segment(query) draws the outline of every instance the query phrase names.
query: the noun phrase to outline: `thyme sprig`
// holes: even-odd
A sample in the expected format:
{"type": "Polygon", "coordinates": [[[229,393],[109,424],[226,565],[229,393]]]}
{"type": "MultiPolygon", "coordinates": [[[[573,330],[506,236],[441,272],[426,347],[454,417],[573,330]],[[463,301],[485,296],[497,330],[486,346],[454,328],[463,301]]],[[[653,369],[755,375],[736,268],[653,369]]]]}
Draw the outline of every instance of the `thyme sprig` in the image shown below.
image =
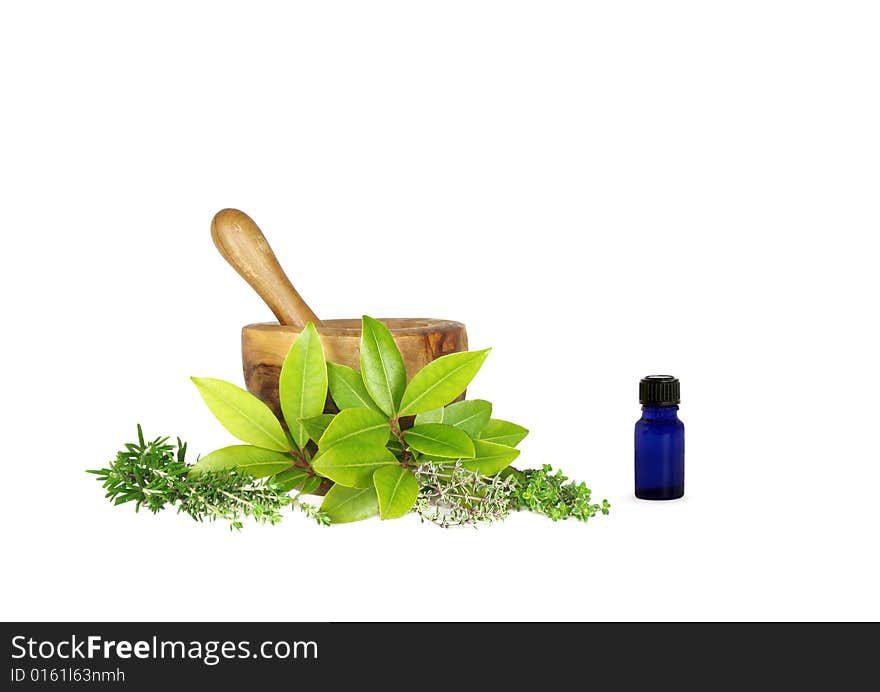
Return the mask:
{"type": "Polygon", "coordinates": [[[442,464],[427,460],[411,469],[419,483],[419,493],[413,509],[423,520],[445,528],[453,526],[476,525],[502,520],[508,516],[515,487],[515,479],[498,476],[490,477],[465,469],[460,459],[453,464],[442,464]]]}
{"type": "Polygon", "coordinates": [[[491,478],[464,468],[460,459],[453,465],[426,461],[412,469],[419,483],[419,494],[413,509],[422,519],[442,527],[486,524],[505,519],[511,511],[526,510],[542,514],[555,521],[571,518],[585,522],[597,514],[609,515],[610,505],[607,500],[597,503],[591,503],[591,490],[583,483],[565,482],[569,479],[560,471],[553,472],[552,466],[546,464],[540,469],[518,470],[511,468],[491,478]]]}
{"type": "Polygon", "coordinates": [[[584,483],[566,482],[570,480],[559,469],[554,473],[550,464],[544,464],[541,469],[518,470],[510,468],[509,477],[515,479],[515,490],[511,499],[514,509],[525,510],[543,514],[554,521],[571,518],[586,522],[590,518],[599,513],[609,515],[610,503],[604,499],[599,503],[592,503],[591,498],[591,491],[584,483]]]}
{"type": "Polygon", "coordinates": [[[313,506],[300,500],[298,496],[292,497],[271,482],[255,480],[246,473],[230,470],[208,472],[189,476],[190,465],[186,461],[187,444],[178,438],[175,447],[166,436],[146,442],[141,428],[138,424],[138,442],[127,443],[107,467],[88,471],[98,477],[106,491],[105,496],[116,505],[134,501],[136,512],[143,506],[154,514],[169,506],[176,505],[179,513],[185,513],[197,521],[227,520],[233,529],[242,529],[242,518],[251,517],[261,523],[277,524],[282,518],[281,510],[288,506],[299,510],[319,524],[329,524],[329,517],[313,506]]]}

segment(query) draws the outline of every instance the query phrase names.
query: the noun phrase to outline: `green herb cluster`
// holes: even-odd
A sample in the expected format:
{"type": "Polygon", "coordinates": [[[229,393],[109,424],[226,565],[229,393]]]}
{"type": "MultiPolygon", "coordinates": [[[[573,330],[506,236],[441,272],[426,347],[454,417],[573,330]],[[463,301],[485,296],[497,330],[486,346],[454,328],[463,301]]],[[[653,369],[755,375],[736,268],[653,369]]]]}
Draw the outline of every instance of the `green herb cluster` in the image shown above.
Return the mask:
{"type": "Polygon", "coordinates": [[[139,444],[128,445],[111,466],[98,472],[114,503],[132,501],[155,512],[171,502],[196,519],[226,518],[238,527],[244,514],[274,524],[284,504],[294,504],[320,523],[346,523],[378,515],[383,519],[395,519],[415,510],[423,519],[444,526],[484,523],[502,519],[513,509],[530,509],[556,519],[571,517],[585,520],[599,511],[607,514],[608,505],[590,505],[590,490],[548,470],[519,472],[508,467],[520,455],[517,446],[529,432],[520,425],[492,417],[493,405],[482,399],[457,401],[482,366],[490,349],[449,354],[430,362],[408,381],[403,359],[389,330],[378,320],[363,316],[359,371],[326,361],[318,331],[310,322],[291,346],[279,375],[279,401],[284,420],[279,420],[265,402],[233,384],[212,378],[192,378],[207,406],[226,429],[245,444],[230,445],[207,454],[190,467],[184,462],[185,446],[179,442],[176,460],[165,438],[145,446],[139,427],[139,444]],[[330,486],[319,510],[299,501],[299,496],[330,486]],[[327,413],[328,392],[337,412],[327,413]],[[291,500],[286,493],[296,490],[300,494],[291,500]]]}
{"type": "Polygon", "coordinates": [[[466,469],[459,463],[452,467],[425,462],[414,469],[421,489],[413,510],[423,519],[444,527],[489,523],[506,518],[511,511],[524,510],[542,514],[555,521],[571,518],[585,522],[598,513],[608,515],[611,505],[605,499],[600,503],[591,503],[591,490],[583,483],[566,483],[567,477],[546,464],[540,469],[517,470],[510,467],[491,478],[466,469]]]}
{"type": "Polygon", "coordinates": [[[355,521],[377,514],[385,520],[400,517],[412,510],[421,491],[416,469],[426,462],[451,470],[459,468],[487,477],[496,476],[520,454],[516,447],[529,431],[516,424],[492,418],[492,404],[483,400],[456,401],[485,362],[489,350],[455,353],[433,360],[408,382],[403,359],[389,330],[378,320],[364,316],[360,346],[360,371],[326,361],[315,325],[309,323],[295,341],[283,363],[279,379],[279,400],[286,428],[258,398],[228,382],[206,378],[192,378],[209,408],[230,433],[250,444],[229,446],[207,455],[194,466],[193,473],[234,469],[257,478],[273,476],[280,486],[311,493],[325,480],[333,482],[320,508],[335,523],[355,521]],[[324,413],[328,392],[339,412],[324,413]]]}
{"type": "Polygon", "coordinates": [[[187,446],[178,437],[176,447],[168,442],[167,437],[146,442],[140,424],[137,428],[138,440],[127,445],[107,467],[88,471],[98,476],[107,492],[106,497],[116,505],[134,501],[136,512],[143,506],[155,514],[166,507],[176,505],[178,510],[198,521],[227,520],[232,528],[241,529],[241,518],[249,516],[261,523],[275,524],[282,519],[281,510],[287,506],[296,507],[321,524],[329,523],[329,519],[315,508],[292,497],[282,488],[275,484],[257,481],[245,472],[230,470],[191,474],[192,468],[185,460],[187,446]]]}
{"type": "Polygon", "coordinates": [[[599,513],[605,515],[609,514],[610,506],[607,500],[602,500],[601,504],[591,503],[591,490],[583,483],[567,482],[568,478],[559,470],[554,473],[550,465],[544,464],[541,469],[530,469],[521,471],[510,469],[509,477],[515,480],[513,494],[511,500],[515,509],[526,510],[543,514],[554,521],[570,518],[585,521],[599,513]]]}

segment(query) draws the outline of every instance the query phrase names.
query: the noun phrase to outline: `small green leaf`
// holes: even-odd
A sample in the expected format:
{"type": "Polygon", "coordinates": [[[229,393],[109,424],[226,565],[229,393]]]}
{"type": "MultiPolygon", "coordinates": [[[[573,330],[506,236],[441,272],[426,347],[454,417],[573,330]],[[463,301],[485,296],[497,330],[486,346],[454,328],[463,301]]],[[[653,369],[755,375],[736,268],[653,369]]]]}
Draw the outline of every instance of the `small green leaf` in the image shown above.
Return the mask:
{"type": "Polygon", "coordinates": [[[403,433],[404,438],[408,445],[419,452],[431,456],[453,458],[473,458],[475,453],[474,444],[466,432],[450,425],[439,423],[426,423],[414,426],[403,433]]]}
{"type": "Polygon", "coordinates": [[[218,420],[231,434],[245,442],[264,448],[279,451],[288,451],[290,446],[283,428],[269,407],[252,394],[230,383],[218,379],[193,377],[191,378],[208,407],[218,420]]]}
{"type": "Polygon", "coordinates": [[[439,358],[429,363],[414,376],[404,392],[400,407],[400,415],[410,415],[423,413],[444,406],[452,401],[465,390],[470,382],[477,373],[488,355],[490,348],[481,351],[453,353],[439,358]]]}
{"type": "Polygon", "coordinates": [[[370,487],[362,489],[350,488],[335,484],[327,493],[319,509],[330,517],[332,523],[347,523],[362,520],[376,515],[379,510],[376,488],[370,487]]]}
{"type": "Polygon", "coordinates": [[[388,416],[395,416],[406,386],[406,372],[402,356],[388,328],[380,322],[366,315],[362,318],[362,335],[360,345],[360,360],[361,374],[366,391],[381,410],[388,416]]]}
{"type": "Polygon", "coordinates": [[[520,454],[519,450],[507,446],[481,440],[474,441],[475,455],[473,459],[462,460],[461,465],[465,468],[479,473],[486,476],[493,476],[509,466],[520,454]]]}
{"type": "Polygon", "coordinates": [[[316,416],[298,420],[309,435],[310,439],[316,442],[320,439],[333,419],[335,414],[321,414],[316,416]]]}
{"type": "Polygon", "coordinates": [[[320,484],[321,478],[315,476],[311,476],[306,469],[299,467],[294,467],[277,474],[271,481],[273,485],[286,492],[293,490],[308,493],[316,489],[320,484]]]}
{"type": "Polygon", "coordinates": [[[386,448],[389,428],[388,421],[380,414],[366,408],[354,408],[344,410],[335,416],[318,442],[319,452],[313,460],[313,467],[317,472],[335,482],[348,487],[367,487],[371,484],[373,472],[381,466],[396,463],[396,458],[386,448]]]}
{"type": "Polygon", "coordinates": [[[299,419],[317,416],[323,412],[326,400],[328,384],[328,377],[322,345],[314,324],[309,322],[296,339],[284,360],[279,378],[279,397],[280,405],[292,437],[301,450],[308,442],[309,434],[299,419]]]}
{"type": "Polygon", "coordinates": [[[419,491],[419,483],[410,471],[398,465],[393,465],[376,470],[373,477],[376,493],[378,497],[379,511],[381,519],[392,519],[401,517],[411,510],[417,498],[419,491]]]}
{"type": "Polygon", "coordinates": [[[525,428],[514,423],[498,419],[490,419],[480,432],[480,439],[486,441],[504,445],[514,447],[527,436],[529,431],[525,428]]]}
{"type": "Polygon", "coordinates": [[[246,473],[255,478],[260,478],[276,474],[290,467],[293,463],[292,457],[285,453],[248,445],[233,445],[216,450],[199,459],[188,472],[189,476],[196,477],[206,472],[229,470],[234,470],[246,473]]]}
{"type": "Polygon", "coordinates": [[[323,478],[316,475],[310,475],[306,469],[300,467],[296,467],[287,470],[279,474],[271,479],[272,484],[278,489],[284,492],[296,491],[299,494],[313,494],[321,485],[323,478]]]}
{"type": "Polygon", "coordinates": [[[360,373],[347,366],[330,362],[332,363],[327,363],[329,387],[332,399],[340,411],[350,408],[365,407],[380,413],[382,412],[370,396],[366,389],[360,373]]]}
{"type": "Polygon", "coordinates": [[[312,475],[308,477],[304,482],[294,488],[299,491],[300,494],[312,494],[319,488],[323,480],[321,477],[312,475]]]}
{"type": "Polygon", "coordinates": [[[480,432],[491,418],[492,404],[488,401],[476,399],[456,402],[444,407],[435,409],[419,414],[415,419],[415,424],[432,423],[443,423],[463,430],[473,438],[477,438],[480,432]]]}

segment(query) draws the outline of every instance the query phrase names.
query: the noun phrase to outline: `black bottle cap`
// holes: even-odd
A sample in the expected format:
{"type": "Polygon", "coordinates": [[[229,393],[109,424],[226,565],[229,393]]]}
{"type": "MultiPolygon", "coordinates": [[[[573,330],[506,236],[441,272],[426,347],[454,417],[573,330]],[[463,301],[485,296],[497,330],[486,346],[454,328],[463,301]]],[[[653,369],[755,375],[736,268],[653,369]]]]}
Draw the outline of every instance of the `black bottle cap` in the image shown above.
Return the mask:
{"type": "Polygon", "coordinates": [[[680,383],[677,377],[666,375],[651,375],[640,380],[639,387],[639,398],[641,405],[654,406],[665,406],[678,405],[680,401],[680,383]]]}

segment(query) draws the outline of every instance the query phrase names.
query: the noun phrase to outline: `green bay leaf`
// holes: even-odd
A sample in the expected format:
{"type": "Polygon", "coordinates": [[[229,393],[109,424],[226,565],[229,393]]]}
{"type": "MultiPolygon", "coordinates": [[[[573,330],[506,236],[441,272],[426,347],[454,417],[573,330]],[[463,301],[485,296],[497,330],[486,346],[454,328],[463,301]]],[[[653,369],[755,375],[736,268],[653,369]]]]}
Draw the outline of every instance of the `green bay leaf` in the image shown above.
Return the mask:
{"type": "Polygon", "coordinates": [[[309,438],[317,443],[323,435],[330,423],[334,419],[334,414],[321,414],[313,417],[302,419],[299,421],[308,434],[309,438]]]}
{"type": "Polygon", "coordinates": [[[323,480],[322,478],[316,475],[314,475],[309,477],[303,482],[293,488],[301,494],[312,494],[319,488],[323,480]]]}
{"type": "Polygon", "coordinates": [[[346,487],[365,488],[371,485],[374,471],[384,466],[398,464],[396,457],[390,451],[383,447],[378,450],[373,448],[365,447],[356,440],[343,442],[326,452],[319,453],[313,460],[312,465],[314,470],[322,476],[346,487]]]}
{"type": "Polygon", "coordinates": [[[356,408],[361,407],[368,408],[380,413],[382,412],[373,400],[367,391],[360,373],[347,366],[331,362],[327,363],[329,387],[332,399],[340,411],[350,408],[356,408]]]}
{"type": "Polygon", "coordinates": [[[474,443],[466,432],[450,425],[439,423],[425,423],[415,425],[411,428],[403,432],[404,439],[410,447],[423,454],[434,457],[457,458],[473,458],[475,453],[474,443]]]}
{"type": "Polygon", "coordinates": [[[395,416],[406,386],[406,372],[402,356],[387,327],[377,320],[365,315],[362,319],[362,334],[360,344],[360,364],[362,380],[366,390],[379,409],[389,416],[395,416]]]}
{"type": "Polygon", "coordinates": [[[332,523],[347,523],[361,520],[377,515],[379,510],[378,500],[375,488],[371,487],[361,489],[344,487],[340,485],[334,485],[327,493],[319,509],[330,517],[332,523]]]}
{"type": "Polygon", "coordinates": [[[203,473],[230,470],[246,473],[254,478],[261,478],[274,475],[283,471],[293,465],[294,461],[290,455],[286,453],[248,445],[233,445],[216,450],[200,458],[188,472],[189,477],[197,477],[203,473]]]}
{"type": "Polygon", "coordinates": [[[519,456],[520,451],[512,447],[482,440],[474,440],[475,454],[474,459],[465,459],[461,461],[462,467],[479,473],[486,476],[494,476],[512,463],[519,456]]]}
{"type": "Polygon", "coordinates": [[[411,415],[423,413],[449,404],[465,390],[482,365],[488,355],[490,348],[481,351],[454,353],[443,356],[429,363],[417,373],[406,387],[400,406],[400,415],[411,415]]]}
{"type": "Polygon", "coordinates": [[[279,397],[280,405],[292,437],[299,449],[303,449],[310,438],[308,432],[300,421],[305,418],[317,416],[323,412],[326,400],[328,385],[328,377],[322,345],[314,324],[309,322],[296,339],[284,360],[279,378],[279,397]]]}
{"type": "Polygon", "coordinates": [[[286,492],[293,490],[301,491],[311,484],[312,479],[317,480],[317,484],[320,485],[320,478],[310,475],[306,469],[299,467],[293,467],[281,472],[271,479],[271,483],[280,489],[286,492]]]}
{"type": "Polygon", "coordinates": [[[499,419],[490,419],[480,432],[479,439],[486,441],[501,444],[512,447],[516,446],[528,435],[529,431],[525,428],[514,423],[499,419]]]}
{"type": "Polygon", "coordinates": [[[321,452],[329,451],[333,446],[347,440],[355,439],[359,441],[365,446],[383,448],[388,438],[390,428],[388,420],[381,414],[365,408],[353,408],[342,411],[334,417],[319,440],[318,445],[321,452]]]}
{"type": "Polygon", "coordinates": [[[212,378],[191,377],[208,407],[222,425],[232,434],[239,439],[255,446],[278,451],[288,451],[290,446],[281,424],[268,406],[252,394],[228,382],[212,378]]]}
{"type": "Polygon", "coordinates": [[[392,519],[401,517],[411,510],[417,498],[419,490],[418,482],[410,471],[398,465],[381,468],[375,471],[373,478],[376,493],[378,497],[379,511],[381,519],[392,519]]]}
{"type": "Polygon", "coordinates": [[[463,430],[473,438],[477,438],[480,432],[491,418],[492,404],[484,400],[477,399],[455,402],[446,406],[422,413],[416,416],[415,425],[426,423],[443,423],[463,430]]]}
{"type": "Polygon", "coordinates": [[[313,468],[320,474],[339,484],[350,487],[367,487],[371,484],[372,474],[376,469],[384,465],[397,463],[396,458],[386,449],[389,433],[389,424],[383,415],[366,408],[353,408],[342,411],[333,418],[318,443],[319,450],[313,461],[313,468]]]}

